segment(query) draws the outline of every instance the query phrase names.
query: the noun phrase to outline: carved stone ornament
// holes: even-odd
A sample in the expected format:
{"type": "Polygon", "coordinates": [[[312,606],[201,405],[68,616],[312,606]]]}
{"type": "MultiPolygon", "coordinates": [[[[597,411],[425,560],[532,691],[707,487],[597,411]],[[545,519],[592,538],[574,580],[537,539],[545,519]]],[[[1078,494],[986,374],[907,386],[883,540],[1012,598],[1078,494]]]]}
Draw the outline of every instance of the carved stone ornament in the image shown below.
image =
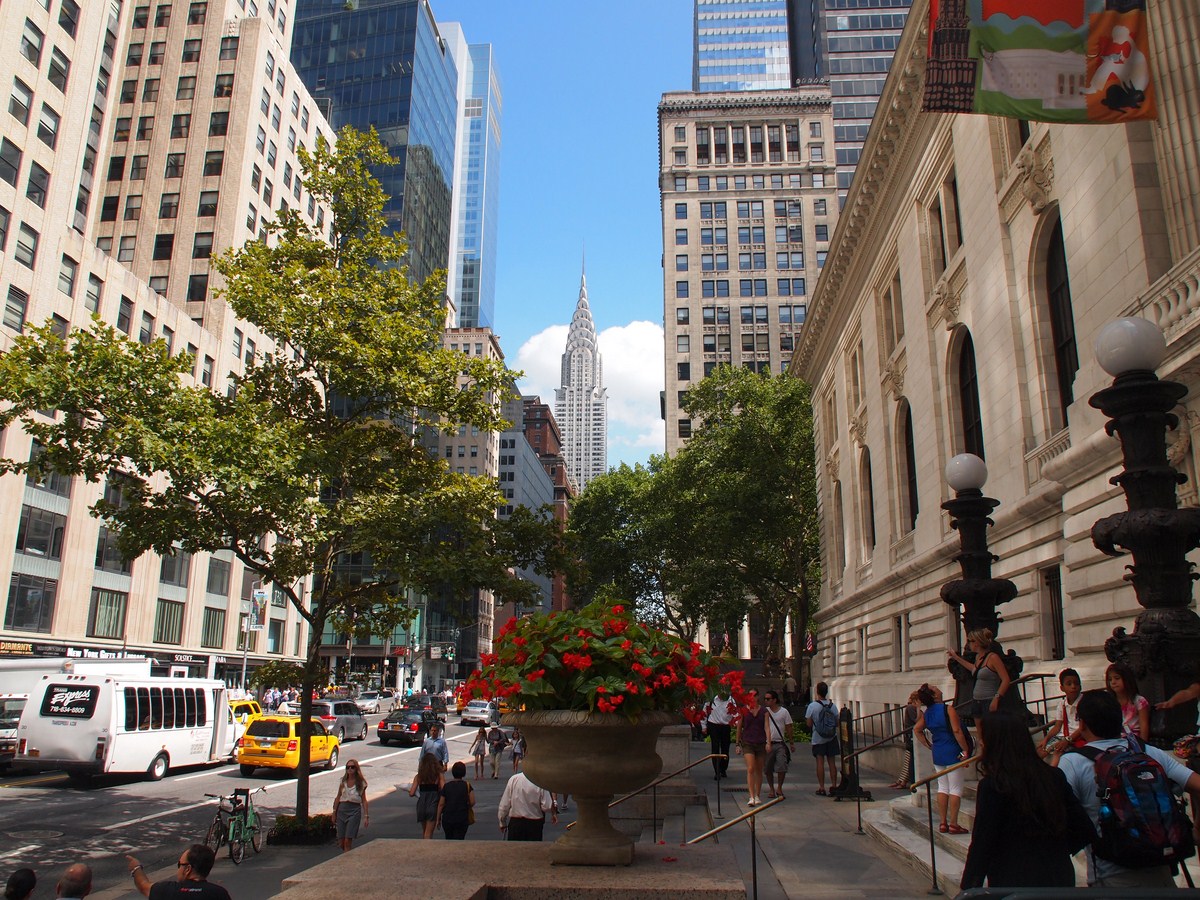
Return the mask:
{"type": "Polygon", "coordinates": [[[867,417],[865,412],[860,416],[851,417],[849,424],[849,429],[850,435],[854,442],[860,446],[866,446],[867,417]]]}
{"type": "Polygon", "coordinates": [[[903,394],[905,370],[895,359],[888,361],[884,369],[883,385],[886,391],[890,393],[897,401],[903,394]]]}
{"type": "Polygon", "coordinates": [[[946,325],[946,330],[952,330],[960,321],[959,315],[961,306],[961,296],[951,291],[946,279],[944,276],[934,287],[934,309],[940,309],[946,325]]]}
{"type": "Polygon", "coordinates": [[[839,455],[837,450],[832,450],[828,455],[825,463],[826,471],[831,480],[838,480],[840,468],[839,459],[839,455]]]}
{"type": "Polygon", "coordinates": [[[1030,146],[1026,146],[1016,158],[1015,165],[1021,176],[1020,189],[1035,214],[1041,213],[1049,202],[1053,187],[1053,159],[1036,152],[1030,146]]]}
{"type": "Polygon", "coordinates": [[[1191,444],[1191,431],[1200,421],[1200,413],[1185,410],[1179,406],[1180,423],[1173,432],[1168,432],[1167,456],[1171,465],[1177,468],[1181,467],[1191,444]]]}

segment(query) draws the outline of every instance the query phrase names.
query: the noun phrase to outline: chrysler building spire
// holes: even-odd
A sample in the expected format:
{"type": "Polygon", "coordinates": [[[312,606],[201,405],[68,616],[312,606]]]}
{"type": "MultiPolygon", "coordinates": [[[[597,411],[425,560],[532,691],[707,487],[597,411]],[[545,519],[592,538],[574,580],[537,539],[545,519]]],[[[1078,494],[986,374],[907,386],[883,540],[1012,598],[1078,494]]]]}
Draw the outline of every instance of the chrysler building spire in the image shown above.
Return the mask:
{"type": "Polygon", "coordinates": [[[603,383],[601,357],[598,348],[596,331],[588,300],[585,271],[581,271],[581,285],[562,360],[561,387],[556,390],[555,415],[563,436],[563,453],[572,482],[580,492],[591,479],[607,472],[607,393],[603,383]]]}

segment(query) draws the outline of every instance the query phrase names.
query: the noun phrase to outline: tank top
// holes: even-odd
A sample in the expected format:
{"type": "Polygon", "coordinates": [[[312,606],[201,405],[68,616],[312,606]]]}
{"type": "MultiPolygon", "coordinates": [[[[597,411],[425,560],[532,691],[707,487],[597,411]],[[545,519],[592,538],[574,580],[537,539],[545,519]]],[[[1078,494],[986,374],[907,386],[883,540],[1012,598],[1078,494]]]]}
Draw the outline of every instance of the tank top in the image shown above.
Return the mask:
{"type": "Polygon", "coordinates": [[[934,763],[939,767],[951,765],[957,762],[961,749],[950,725],[945,703],[936,703],[925,710],[925,724],[932,735],[932,755],[934,763]]]}
{"type": "Polygon", "coordinates": [[[989,701],[998,693],[1000,685],[1000,675],[984,664],[992,653],[988,652],[977,664],[972,698],[977,701],[989,701]]]}
{"type": "Polygon", "coordinates": [[[341,802],[356,804],[361,805],[362,800],[361,795],[356,783],[349,783],[343,782],[341,793],[341,802]]]}
{"type": "Polygon", "coordinates": [[[432,784],[419,784],[418,788],[420,793],[437,793],[439,790],[438,784],[434,783],[432,784]]]}
{"type": "Polygon", "coordinates": [[[741,741],[748,743],[765,743],[767,739],[765,725],[766,707],[760,707],[753,713],[748,712],[744,714],[741,733],[741,741]]]}

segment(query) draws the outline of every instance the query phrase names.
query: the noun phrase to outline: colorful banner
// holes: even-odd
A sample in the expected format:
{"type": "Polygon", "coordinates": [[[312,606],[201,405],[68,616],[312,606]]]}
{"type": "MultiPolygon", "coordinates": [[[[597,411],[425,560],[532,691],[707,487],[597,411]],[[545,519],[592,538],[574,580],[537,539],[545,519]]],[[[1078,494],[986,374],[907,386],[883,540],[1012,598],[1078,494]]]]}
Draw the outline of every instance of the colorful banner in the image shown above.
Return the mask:
{"type": "Polygon", "coordinates": [[[1119,123],[1156,117],[1155,91],[1150,69],[1145,0],[930,0],[929,48],[923,106],[924,111],[974,113],[1059,123],[1119,123]]]}
{"type": "Polygon", "coordinates": [[[269,593],[266,589],[253,589],[251,599],[251,605],[247,628],[251,631],[265,631],[269,593]]]}

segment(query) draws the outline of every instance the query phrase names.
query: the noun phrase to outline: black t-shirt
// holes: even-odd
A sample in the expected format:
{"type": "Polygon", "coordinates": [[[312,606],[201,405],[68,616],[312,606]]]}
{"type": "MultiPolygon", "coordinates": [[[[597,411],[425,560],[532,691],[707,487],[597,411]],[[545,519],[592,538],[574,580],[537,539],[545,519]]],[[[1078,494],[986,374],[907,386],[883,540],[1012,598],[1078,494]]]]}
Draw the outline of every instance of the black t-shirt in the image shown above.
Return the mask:
{"type": "Polygon", "coordinates": [[[446,800],[442,815],[443,821],[448,821],[452,823],[464,823],[468,820],[469,808],[469,786],[464,780],[456,779],[445,784],[441,790],[441,795],[446,800]]]}
{"type": "Polygon", "coordinates": [[[230,895],[226,889],[217,884],[205,881],[201,882],[193,881],[182,882],[176,881],[162,881],[152,885],[149,896],[151,900],[231,900],[230,895]]]}

